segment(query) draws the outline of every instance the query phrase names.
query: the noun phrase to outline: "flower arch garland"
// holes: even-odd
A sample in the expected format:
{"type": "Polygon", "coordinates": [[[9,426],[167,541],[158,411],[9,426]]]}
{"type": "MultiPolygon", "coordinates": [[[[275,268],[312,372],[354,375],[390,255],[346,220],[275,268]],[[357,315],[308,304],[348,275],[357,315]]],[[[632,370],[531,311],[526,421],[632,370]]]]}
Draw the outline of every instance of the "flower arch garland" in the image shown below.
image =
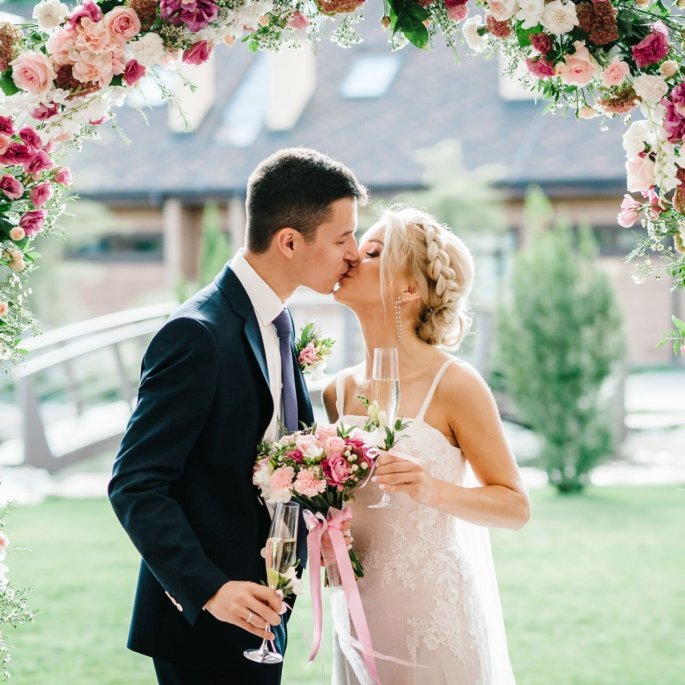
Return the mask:
{"type": "MultiPolygon", "coordinates": [[[[360,41],[354,27],[362,17],[366,0],[88,0],[72,9],[58,0],[42,0],[34,7],[32,23],[0,25],[0,269],[0,360],[18,361],[20,335],[35,324],[25,304],[31,272],[38,257],[33,245],[37,234],[54,232],[71,178],[69,169],[57,164],[61,150],[91,136],[146,74],[153,76],[182,62],[193,65],[205,63],[217,45],[243,43],[251,50],[277,50],[299,44],[304,37],[313,42],[321,39],[325,24],[335,22],[330,38],[344,48],[360,41]]],[[[626,228],[641,220],[648,233],[628,257],[644,257],[651,249],[662,255],[675,287],[685,287],[685,151],[681,151],[685,130],[685,72],[683,68],[684,0],[668,6],[657,0],[384,0],[381,22],[387,28],[391,50],[411,45],[424,50],[441,37],[453,48],[464,42],[472,52],[487,54],[502,50],[512,68],[525,63],[527,84],[550,101],[550,110],[572,110],[578,118],[625,116],[627,189],[617,221],[626,228]]],[[[640,279],[650,268],[643,265],[637,270],[640,279]]]]}

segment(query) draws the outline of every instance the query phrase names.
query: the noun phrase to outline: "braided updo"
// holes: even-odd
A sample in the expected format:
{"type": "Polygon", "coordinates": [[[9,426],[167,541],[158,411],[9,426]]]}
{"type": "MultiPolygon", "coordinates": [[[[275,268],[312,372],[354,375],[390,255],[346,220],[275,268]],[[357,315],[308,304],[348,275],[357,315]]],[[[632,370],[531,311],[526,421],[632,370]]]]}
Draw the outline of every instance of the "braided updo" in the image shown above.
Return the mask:
{"type": "Polygon", "coordinates": [[[385,225],[385,246],[381,254],[382,282],[391,284],[394,274],[402,274],[417,284],[422,299],[415,323],[415,334],[423,341],[449,349],[457,349],[470,326],[468,297],[472,288],[474,275],[474,262],[470,250],[450,229],[440,224],[430,214],[411,207],[401,207],[385,210],[379,222],[385,225]]]}

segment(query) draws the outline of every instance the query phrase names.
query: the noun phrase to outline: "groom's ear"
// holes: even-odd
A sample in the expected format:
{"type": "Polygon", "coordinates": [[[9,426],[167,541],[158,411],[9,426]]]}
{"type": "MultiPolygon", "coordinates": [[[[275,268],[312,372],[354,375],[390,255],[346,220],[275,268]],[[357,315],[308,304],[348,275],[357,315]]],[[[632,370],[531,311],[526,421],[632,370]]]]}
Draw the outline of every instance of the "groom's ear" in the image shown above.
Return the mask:
{"type": "Polygon", "coordinates": [[[300,233],[295,228],[285,227],[278,230],[273,239],[273,243],[279,252],[288,259],[294,258],[296,246],[302,237],[300,233]]]}

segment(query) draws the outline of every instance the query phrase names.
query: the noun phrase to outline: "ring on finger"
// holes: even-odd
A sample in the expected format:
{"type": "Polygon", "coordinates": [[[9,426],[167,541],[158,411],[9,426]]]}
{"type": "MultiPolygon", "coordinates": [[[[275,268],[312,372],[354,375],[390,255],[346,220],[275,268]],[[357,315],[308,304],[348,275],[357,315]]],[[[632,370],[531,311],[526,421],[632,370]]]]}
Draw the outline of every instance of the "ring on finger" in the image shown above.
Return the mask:
{"type": "Polygon", "coordinates": [[[250,611],[248,616],[246,620],[247,623],[250,624],[251,624],[251,620],[254,612],[250,611]]]}

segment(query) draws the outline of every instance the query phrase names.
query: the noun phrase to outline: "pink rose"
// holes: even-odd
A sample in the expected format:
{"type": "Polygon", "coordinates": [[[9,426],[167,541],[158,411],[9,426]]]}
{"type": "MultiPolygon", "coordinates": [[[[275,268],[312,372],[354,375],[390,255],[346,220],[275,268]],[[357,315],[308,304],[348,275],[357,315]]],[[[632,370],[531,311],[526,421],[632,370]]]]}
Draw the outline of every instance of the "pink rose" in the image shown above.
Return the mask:
{"type": "Polygon", "coordinates": [[[306,497],[313,497],[324,492],[327,486],[326,481],[317,477],[315,473],[309,469],[305,469],[298,472],[294,485],[294,490],[299,494],[306,497]]]}
{"type": "Polygon", "coordinates": [[[10,175],[4,175],[0,180],[0,190],[10,199],[15,200],[21,198],[24,193],[24,186],[16,178],[10,175]]]}
{"type": "Polygon", "coordinates": [[[58,168],[54,177],[54,181],[66,187],[72,185],[72,175],[69,167],[64,166],[58,168]]]}
{"type": "Polygon", "coordinates": [[[296,449],[300,450],[305,457],[316,457],[322,454],[323,448],[323,444],[318,440],[316,435],[309,434],[298,436],[296,440],[296,449]]]}
{"type": "Polygon", "coordinates": [[[305,364],[307,365],[314,364],[319,361],[319,357],[315,349],[314,344],[310,342],[306,347],[302,349],[299,355],[298,359],[301,364],[305,364]]]}
{"type": "Polygon", "coordinates": [[[125,83],[129,86],[135,85],[146,73],[146,68],[135,60],[133,59],[127,63],[123,77],[125,83]]]}
{"type": "Polygon", "coordinates": [[[83,18],[88,18],[93,21],[96,22],[102,19],[103,15],[99,7],[91,0],[87,0],[83,5],[76,8],[69,21],[69,23],[72,28],[76,28],[81,22],[83,18]]]}
{"type": "Polygon", "coordinates": [[[337,436],[337,427],[332,424],[318,424],[316,431],[318,439],[323,442],[328,438],[337,436]]]}
{"type": "Polygon", "coordinates": [[[113,38],[122,43],[129,41],[135,37],[141,31],[141,24],[137,13],[131,8],[119,6],[113,9],[105,15],[104,19],[108,29],[113,38]]]}
{"type": "Polygon", "coordinates": [[[623,227],[628,228],[632,226],[638,219],[641,208],[641,204],[632,198],[629,194],[625,194],[621,206],[621,210],[617,218],[618,224],[623,227]]]}
{"type": "Polygon", "coordinates": [[[543,57],[532,59],[530,58],[526,59],[526,65],[530,72],[538,79],[545,79],[555,75],[554,65],[545,58],[543,57]]]}
{"type": "Polygon", "coordinates": [[[550,51],[553,45],[553,38],[549,34],[541,33],[529,34],[529,38],[532,46],[536,51],[542,55],[547,55],[550,51]]]}
{"type": "Polygon", "coordinates": [[[39,150],[30,160],[24,163],[25,172],[32,174],[38,174],[51,168],[54,166],[54,162],[44,150],[39,150]]]}
{"type": "Polygon", "coordinates": [[[589,84],[597,70],[597,64],[582,41],[574,41],[575,52],[566,56],[564,61],[561,66],[558,66],[556,72],[563,82],[570,85],[585,86],[589,84]]]}
{"type": "Polygon", "coordinates": [[[626,161],[627,181],[627,188],[629,192],[640,192],[649,190],[655,183],[655,163],[646,156],[641,157],[639,156],[626,161]]]}
{"type": "Polygon", "coordinates": [[[603,85],[609,87],[621,85],[630,72],[629,65],[618,57],[614,57],[602,74],[602,79],[603,85]]]}
{"type": "Polygon", "coordinates": [[[346,445],[345,440],[337,436],[328,438],[325,442],[325,449],[327,456],[329,459],[334,456],[341,455],[345,449],[346,445]]]}
{"type": "Polygon", "coordinates": [[[10,136],[14,134],[14,126],[13,121],[11,117],[0,116],[0,134],[10,136]]]}
{"type": "Polygon", "coordinates": [[[33,128],[29,127],[23,127],[19,132],[20,137],[26,144],[35,149],[40,149],[42,146],[42,141],[38,133],[33,128]]]}
{"type": "Polygon", "coordinates": [[[24,229],[25,232],[28,237],[32,237],[42,230],[46,214],[43,210],[32,210],[25,213],[21,218],[19,222],[19,226],[24,229]]]}
{"type": "Polygon", "coordinates": [[[645,67],[660,61],[668,54],[669,48],[668,35],[661,31],[659,27],[653,27],[654,30],[645,38],[632,48],[633,57],[638,67],[645,67]]]}
{"type": "Polygon", "coordinates": [[[290,20],[288,26],[295,29],[304,29],[308,26],[310,22],[308,18],[303,14],[299,11],[296,11],[290,20]]]}
{"type": "Polygon", "coordinates": [[[46,92],[50,88],[55,77],[55,72],[51,62],[46,56],[39,52],[31,51],[21,53],[12,63],[12,77],[16,86],[30,93],[39,93],[46,92]]]}
{"type": "Polygon", "coordinates": [[[350,473],[348,464],[345,458],[340,454],[326,459],[323,463],[323,468],[327,481],[336,486],[341,486],[348,480],[350,473]]]}
{"type": "Polygon", "coordinates": [[[52,197],[53,191],[51,186],[47,181],[34,187],[30,193],[31,200],[35,207],[40,207],[52,197]]]}
{"type": "Polygon", "coordinates": [[[183,52],[182,61],[185,63],[193,65],[200,65],[208,60],[212,51],[212,47],[205,39],[194,44],[183,52]]]}
{"type": "Polygon", "coordinates": [[[0,134],[0,156],[4,155],[9,147],[11,143],[11,138],[5,135],[0,134]]]}
{"type": "Polygon", "coordinates": [[[56,114],[58,110],[58,106],[55,102],[50,105],[43,104],[32,111],[31,117],[39,121],[44,121],[50,118],[56,114]]]}
{"type": "Polygon", "coordinates": [[[287,453],[287,457],[293,460],[298,463],[302,462],[304,457],[301,451],[299,450],[294,450],[292,451],[287,453]]]}

